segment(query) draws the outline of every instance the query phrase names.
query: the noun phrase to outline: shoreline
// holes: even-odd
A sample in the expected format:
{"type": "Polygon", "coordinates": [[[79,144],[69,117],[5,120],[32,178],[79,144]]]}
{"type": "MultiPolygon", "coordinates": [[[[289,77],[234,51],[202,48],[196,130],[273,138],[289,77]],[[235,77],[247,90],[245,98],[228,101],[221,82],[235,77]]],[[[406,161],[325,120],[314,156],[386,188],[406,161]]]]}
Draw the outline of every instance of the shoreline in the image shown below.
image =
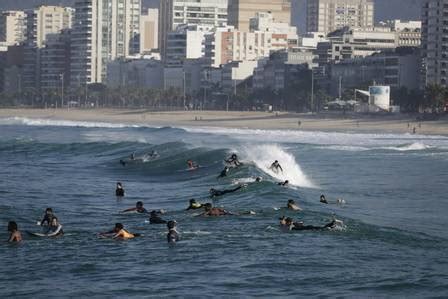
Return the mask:
{"type": "Polygon", "coordinates": [[[330,132],[361,133],[398,133],[403,134],[408,133],[412,134],[415,126],[416,134],[448,136],[448,116],[443,116],[437,121],[419,121],[407,115],[367,115],[349,114],[345,115],[329,113],[319,114],[308,114],[280,112],[276,113],[261,112],[217,111],[166,111],[156,112],[143,109],[80,109],[76,108],[66,109],[56,109],[2,108],[0,112],[0,118],[21,117],[25,118],[64,121],[79,121],[134,125],[188,127],[210,127],[244,129],[283,130],[319,131],[330,132]]]}

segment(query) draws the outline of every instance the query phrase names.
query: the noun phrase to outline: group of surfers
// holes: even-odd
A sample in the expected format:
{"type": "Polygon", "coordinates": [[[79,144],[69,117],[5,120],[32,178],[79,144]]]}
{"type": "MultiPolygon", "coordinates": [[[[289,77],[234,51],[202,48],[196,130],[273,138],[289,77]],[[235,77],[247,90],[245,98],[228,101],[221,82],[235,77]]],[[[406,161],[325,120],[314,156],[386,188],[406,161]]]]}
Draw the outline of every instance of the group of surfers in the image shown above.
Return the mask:
{"type": "MultiPolygon", "coordinates": [[[[164,220],[161,216],[166,212],[163,210],[153,210],[149,212],[145,209],[142,201],[138,201],[134,207],[127,209],[121,212],[133,212],[145,214],[149,214],[149,220],[150,224],[166,224],[168,230],[167,235],[167,241],[170,243],[176,243],[179,239],[179,234],[177,230],[177,222],[174,220],[164,220]]],[[[238,212],[240,213],[231,212],[219,207],[215,207],[210,203],[199,203],[194,199],[190,199],[189,204],[186,210],[204,210],[198,216],[210,216],[239,215],[252,215],[257,213],[252,211],[238,212]]],[[[50,237],[62,236],[64,233],[58,219],[53,212],[52,208],[47,208],[42,220],[36,223],[43,227],[45,231],[42,235],[50,237]]],[[[280,219],[280,226],[281,230],[322,230],[333,227],[338,224],[339,220],[334,220],[322,226],[304,225],[303,222],[296,222],[291,218],[282,216],[280,219]]],[[[105,232],[99,233],[100,237],[116,239],[130,239],[140,236],[140,234],[127,231],[122,223],[116,223],[112,230],[105,232]]],[[[9,242],[21,242],[22,236],[15,221],[8,222],[9,242]]],[[[209,191],[209,197],[212,199],[216,197],[235,192],[245,187],[247,185],[240,185],[234,188],[223,190],[219,190],[212,188],[209,191]]],[[[232,154],[228,159],[224,160],[230,166],[238,167],[244,164],[239,161],[237,154],[232,154]]],[[[121,182],[117,182],[116,187],[115,194],[118,198],[125,196],[125,191],[121,182]]],[[[285,208],[289,210],[298,211],[302,210],[291,198],[287,203],[285,208]]],[[[284,170],[276,159],[271,165],[269,169],[277,173],[284,170]]],[[[200,166],[192,160],[187,160],[188,168],[194,169],[200,166]]],[[[218,178],[226,177],[230,170],[229,166],[225,166],[224,170],[220,174],[218,178]]],[[[320,195],[320,203],[329,204],[324,195],[320,195]]],[[[278,185],[283,186],[287,186],[290,182],[286,180],[283,182],[279,182],[278,185]]],[[[255,183],[261,182],[262,178],[257,176],[255,183]]],[[[338,199],[336,203],[344,203],[342,199],[338,199]]]]}

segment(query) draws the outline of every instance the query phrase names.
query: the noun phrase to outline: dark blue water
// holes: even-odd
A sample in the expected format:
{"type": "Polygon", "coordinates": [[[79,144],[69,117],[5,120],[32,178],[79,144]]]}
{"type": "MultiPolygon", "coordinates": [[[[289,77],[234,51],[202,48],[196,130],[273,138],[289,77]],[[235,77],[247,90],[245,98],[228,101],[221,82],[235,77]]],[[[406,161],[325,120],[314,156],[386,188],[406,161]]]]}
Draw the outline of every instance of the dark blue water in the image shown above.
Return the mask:
{"type": "Polygon", "coordinates": [[[19,246],[0,242],[0,297],[173,297],[289,297],[320,296],[361,297],[448,297],[448,197],[448,137],[283,131],[125,127],[115,125],[10,119],[0,121],[0,221],[4,227],[0,238],[7,240],[6,224],[11,220],[17,221],[25,239],[19,246]],[[195,217],[199,212],[184,212],[191,197],[206,202],[209,188],[230,188],[239,183],[249,183],[245,190],[215,200],[214,204],[235,212],[254,210],[257,215],[211,218],[195,217]],[[165,219],[177,219],[181,241],[173,247],[166,244],[166,226],[150,225],[144,215],[119,213],[143,200],[147,209],[166,209],[165,219]],[[24,232],[38,230],[36,224],[46,207],[52,207],[64,227],[65,236],[54,239],[32,238],[24,232]],[[309,224],[323,225],[335,215],[346,226],[335,230],[282,233],[278,228],[278,218],[284,214],[309,224]],[[129,231],[144,234],[141,238],[125,241],[99,239],[96,233],[112,229],[116,222],[122,222],[129,231]],[[238,152],[245,165],[223,180],[215,179],[223,167],[223,159],[232,151],[238,152]],[[160,157],[153,161],[141,161],[122,166],[117,162],[134,152],[139,156],[156,149],[160,157]],[[288,199],[295,199],[304,211],[294,212],[281,209],[288,199]],[[126,197],[118,201],[113,192],[116,181],[124,182],[126,197]],[[266,168],[277,158],[285,170],[283,175],[275,175],[266,168]],[[331,202],[343,197],[345,205],[319,204],[319,194],[325,194],[331,202]],[[186,171],[186,159],[192,159],[204,166],[196,171],[186,171]],[[288,188],[280,187],[275,183],[288,178],[293,184],[288,188]],[[260,184],[250,184],[257,175],[264,177],[260,184]]]}

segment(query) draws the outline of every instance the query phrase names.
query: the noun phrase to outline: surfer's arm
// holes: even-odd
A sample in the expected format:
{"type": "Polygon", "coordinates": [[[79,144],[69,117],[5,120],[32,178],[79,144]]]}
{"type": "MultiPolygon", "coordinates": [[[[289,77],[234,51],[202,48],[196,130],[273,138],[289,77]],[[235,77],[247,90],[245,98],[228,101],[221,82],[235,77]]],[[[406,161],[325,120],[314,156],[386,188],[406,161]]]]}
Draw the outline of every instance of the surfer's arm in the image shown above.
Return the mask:
{"type": "Polygon", "coordinates": [[[127,212],[136,211],[138,209],[135,207],[131,208],[121,211],[124,212],[122,213],[127,212]]]}

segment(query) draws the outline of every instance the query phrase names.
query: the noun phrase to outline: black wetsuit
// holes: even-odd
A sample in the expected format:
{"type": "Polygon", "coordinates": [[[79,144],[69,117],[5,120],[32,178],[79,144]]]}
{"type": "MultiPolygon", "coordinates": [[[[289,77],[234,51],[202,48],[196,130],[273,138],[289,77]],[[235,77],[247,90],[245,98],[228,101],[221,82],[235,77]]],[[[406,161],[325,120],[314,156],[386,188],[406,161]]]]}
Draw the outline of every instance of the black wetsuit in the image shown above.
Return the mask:
{"type": "Polygon", "coordinates": [[[54,217],[55,218],[57,217],[53,215],[47,215],[46,213],[42,221],[41,222],[41,226],[47,225],[45,226],[50,226],[53,221],[54,217]]]}
{"type": "Polygon", "coordinates": [[[292,230],[324,230],[324,229],[333,227],[335,225],[335,221],[333,221],[323,226],[304,225],[299,225],[295,224],[292,228],[292,230]]]}
{"type": "Polygon", "coordinates": [[[224,169],[224,171],[223,169],[218,177],[219,178],[226,177],[229,170],[228,169],[224,169]]]}
{"type": "Polygon", "coordinates": [[[214,197],[221,196],[225,194],[234,192],[242,188],[242,186],[239,186],[233,189],[225,190],[213,190],[211,194],[210,193],[210,197],[214,197]]]}
{"type": "Polygon", "coordinates": [[[150,224],[166,224],[167,222],[157,215],[152,214],[150,217],[149,222],[150,220],[150,224]]]}
{"type": "Polygon", "coordinates": [[[117,188],[116,191],[116,196],[124,196],[125,191],[124,190],[123,188],[117,188]]]}
{"type": "Polygon", "coordinates": [[[177,243],[175,242],[179,241],[179,236],[177,231],[173,229],[171,231],[170,229],[167,235],[167,239],[168,243],[177,243]]]}

